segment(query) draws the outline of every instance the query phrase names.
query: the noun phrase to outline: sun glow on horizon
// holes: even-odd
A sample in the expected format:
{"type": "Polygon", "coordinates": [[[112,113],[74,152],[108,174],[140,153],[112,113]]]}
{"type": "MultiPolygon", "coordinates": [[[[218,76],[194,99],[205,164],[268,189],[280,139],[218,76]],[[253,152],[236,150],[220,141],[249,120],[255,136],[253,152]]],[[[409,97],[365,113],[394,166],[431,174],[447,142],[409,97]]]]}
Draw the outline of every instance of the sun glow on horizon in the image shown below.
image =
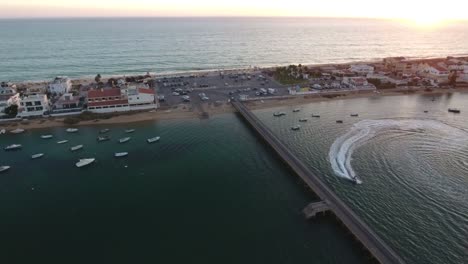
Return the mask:
{"type": "Polygon", "coordinates": [[[239,0],[235,1],[225,0],[97,0],[82,0],[78,1],[68,0],[0,0],[0,18],[31,17],[94,17],[99,16],[106,17],[115,16],[120,17],[139,16],[264,16],[310,17],[336,17],[394,19],[405,20],[417,26],[426,27],[437,26],[452,20],[461,20],[468,21],[468,0],[446,0],[442,3],[436,0],[356,0],[352,1],[346,0],[330,0],[326,1],[310,0],[239,0]]]}

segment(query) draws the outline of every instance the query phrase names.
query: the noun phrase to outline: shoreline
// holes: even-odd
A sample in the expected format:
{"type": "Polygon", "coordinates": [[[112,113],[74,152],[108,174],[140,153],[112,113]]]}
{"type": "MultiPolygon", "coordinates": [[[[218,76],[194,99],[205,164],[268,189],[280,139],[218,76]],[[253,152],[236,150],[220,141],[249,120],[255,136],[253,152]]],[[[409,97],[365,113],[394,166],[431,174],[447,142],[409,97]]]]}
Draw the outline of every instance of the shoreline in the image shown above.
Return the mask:
{"type": "MultiPolygon", "coordinates": [[[[293,64],[300,64],[312,68],[316,67],[339,66],[344,66],[354,64],[372,64],[381,63],[384,58],[370,58],[364,59],[360,59],[337,62],[325,62],[321,63],[303,62],[293,62],[284,64],[268,65],[256,65],[233,67],[224,67],[208,69],[179,70],[156,73],[149,72],[152,77],[156,78],[173,77],[177,76],[215,74],[222,72],[228,73],[229,72],[243,72],[256,71],[271,70],[278,67],[284,67],[293,64]]],[[[429,56],[401,56],[408,59],[409,61],[414,60],[423,60],[444,59],[447,57],[468,57],[468,53],[466,54],[454,54],[442,56],[443,55],[435,56],[437,55],[429,56]]],[[[47,85],[53,77],[51,79],[45,80],[22,80],[18,81],[12,80],[8,80],[8,82],[12,82],[18,85],[47,85]]],[[[135,73],[129,72],[128,73],[116,74],[101,74],[102,79],[132,77],[145,75],[146,72],[135,73]]],[[[94,74],[74,77],[69,77],[72,82],[94,82],[94,74]]],[[[57,76],[61,76],[59,73],[57,76]]]]}
{"type": "MultiPolygon", "coordinates": [[[[159,109],[154,112],[150,111],[144,112],[130,112],[117,115],[107,119],[99,119],[83,121],[73,125],[69,125],[63,122],[66,117],[54,118],[43,118],[19,121],[13,121],[6,123],[0,123],[0,129],[12,130],[16,128],[22,128],[26,130],[36,130],[50,128],[113,125],[123,124],[144,123],[162,120],[189,119],[203,119],[201,111],[186,105],[180,105],[176,108],[168,109],[159,109]]],[[[379,93],[369,92],[344,92],[338,95],[327,96],[326,94],[296,96],[291,98],[263,99],[244,102],[250,110],[255,110],[268,109],[278,107],[303,105],[313,103],[340,100],[377,97],[412,95],[437,95],[453,93],[468,93],[468,86],[467,88],[447,89],[435,89],[428,91],[421,89],[409,91],[399,90],[380,90],[379,93]]],[[[227,101],[220,105],[216,105],[212,103],[204,103],[202,108],[211,117],[229,113],[234,113],[235,109],[227,101]]]]}

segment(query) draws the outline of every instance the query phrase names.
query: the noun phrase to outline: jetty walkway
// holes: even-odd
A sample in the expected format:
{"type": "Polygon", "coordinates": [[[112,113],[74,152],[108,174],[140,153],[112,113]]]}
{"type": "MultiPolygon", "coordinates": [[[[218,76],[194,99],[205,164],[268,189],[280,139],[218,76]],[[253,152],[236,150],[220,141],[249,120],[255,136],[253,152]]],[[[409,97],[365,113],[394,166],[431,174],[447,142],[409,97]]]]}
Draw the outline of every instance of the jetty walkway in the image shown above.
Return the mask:
{"type": "Polygon", "coordinates": [[[311,204],[303,210],[307,217],[313,217],[317,212],[331,211],[355,237],[372,255],[377,261],[383,264],[392,263],[403,263],[405,262],[367,225],[316,175],[301,161],[290,151],[288,147],[245,106],[242,102],[236,101],[232,101],[233,106],[245,120],[265,141],[293,171],[297,174],[322,201],[318,204],[311,204]]]}

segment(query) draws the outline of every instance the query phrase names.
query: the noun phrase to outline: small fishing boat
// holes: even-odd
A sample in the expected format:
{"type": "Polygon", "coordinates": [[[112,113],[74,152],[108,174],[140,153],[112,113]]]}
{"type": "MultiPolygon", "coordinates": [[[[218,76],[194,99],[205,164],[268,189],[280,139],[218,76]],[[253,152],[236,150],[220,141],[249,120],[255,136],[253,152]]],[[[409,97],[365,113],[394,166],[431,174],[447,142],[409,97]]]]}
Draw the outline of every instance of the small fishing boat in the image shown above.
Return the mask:
{"type": "Polygon", "coordinates": [[[129,129],[124,131],[126,132],[124,133],[131,133],[135,132],[135,129],[129,129]]]}
{"type": "Polygon", "coordinates": [[[109,129],[103,129],[99,131],[99,134],[104,134],[109,132],[111,130],[109,129]]]}
{"type": "Polygon", "coordinates": [[[0,172],[4,172],[10,169],[12,167],[8,166],[0,166],[0,172]]]}
{"type": "Polygon", "coordinates": [[[278,117],[286,115],[286,113],[282,112],[275,112],[273,115],[273,116],[278,117]]]}
{"type": "Polygon", "coordinates": [[[44,139],[49,139],[53,138],[53,135],[47,134],[49,135],[41,135],[41,138],[44,139]]]}
{"type": "Polygon", "coordinates": [[[78,129],[76,128],[70,128],[66,129],[66,132],[69,133],[74,133],[78,132],[78,129]]]}
{"type": "Polygon", "coordinates": [[[336,120],[336,123],[340,123],[339,124],[343,123],[343,120],[336,120]]]}
{"type": "Polygon", "coordinates": [[[128,142],[131,138],[130,137],[127,137],[119,139],[119,143],[124,143],[128,142]]]}
{"type": "Polygon", "coordinates": [[[110,137],[108,136],[99,136],[97,139],[98,143],[99,142],[109,141],[110,139],[110,137]]]}
{"type": "Polygon", "coordinates": [[[303,119],[299,119],[299,122],[306,122],[309,120],[306,118],[301,118],[303,119]]]}
{"type": "Polygon", "coordinates": [[[358,117],[360,115],[356,114],[352,114],[349,116],[354,117],[358,117]]]}
{"type": "Polygon", "coordinates": [[[38,159],[44,156],[44,154],[42,153],[37,153],[39,154],[35,154],[31,156],[31,159],[38,159]]]}
{"type": "Polygon", "coordinates": [[[4,148],[7,151],[18,150],[22,148],[22,145],[20,144],[14,144],[10,145],[4,148]]]}
{"type": "Polygon", "coordinates": [[[114,157],[123,157],[128,156],[128,152],[118,152],[120,153],[116,153],[115,152],[114,157]]]}
{"type": "Polygon", "coordinates": [[[301,126],[300,125],[296,125],[296,126],[291,127],[291,130],[295,131],[300,130],[301,126]]]}
{"type": "Polygon", "coordinates": [[[0,129],[0,134],[5,134],[6,132],[5,128],[4,130],[3,128],[1,131],[0,129]]]}
{"type": "Polygon", "coordinates": [[[73,152],[74,151],[75,151],[79,150],[83,148],[83,145],[76,145],[78,146],[74,146],[69,149],[73,152]]]}
{"type": "Polygon", "coordinates": [[[454,108],[450,108],[449,107],[448,112],[455,113],[461,113],[461,110],[454,108]]]}
{"type": "Polygon", "coordinates": [[[19,134],[25,132],[25,130],[20,128],[16,128],[18,129],[11,130],[10,133],[15,134],[19,134]]]}
{"type": "Polygon", "coordinates": [[[160,140],[160,137],[159,136],[157,137],[147,139],[147,141],[148,143],[152,143],[156,142],[160,140]]]}
{"type": "Polygon", "coordinates": [[[312,114],[312,117],[316,118],[320,118],[320,115],[318,115],[312,114]]]}
{"type": "Polygon", "coordinates": [[[300,112],[300,109],[293,109],[293,112],[300,112]]]}
{"type": "Polygon", "coordinates": [[[57,144],[64,144],[68,142],[68,140],[60,140],[62,141],[58,141],[57,144]]]}
{"type": "Polygon", "coordinates": [[[90,158],[86,159],[80,159],[79,162],[76,163],[76,167],[80,168],[88,165],[94,162],[95,160],[95,158],[90,158]]]}

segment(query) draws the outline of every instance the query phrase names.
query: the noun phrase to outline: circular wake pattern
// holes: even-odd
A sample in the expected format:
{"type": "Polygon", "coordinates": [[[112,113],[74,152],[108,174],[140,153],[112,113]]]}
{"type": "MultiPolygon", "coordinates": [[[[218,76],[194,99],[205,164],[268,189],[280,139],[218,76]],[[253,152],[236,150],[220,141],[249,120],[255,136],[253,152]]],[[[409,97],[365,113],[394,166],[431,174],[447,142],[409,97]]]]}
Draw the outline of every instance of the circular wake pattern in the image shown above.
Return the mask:
{"type": "Polygon", "coordinates": [[[345,134],[336,139],[332,145],[329,152],[329,160],[335,174],[340,177],[353,181],[358,184],[363,183],[354,170],[351,164],[353,154],[356,149],[364,145],[371,139],[384,133],[389,133],[395,135],[401,133],[408,135],[418,133],[434,137],[429,140],[438,146],[433,146],[440,150],[440,146],[451,152],[458,152],[461,148],[466,146],[466,142],[468,142],[468,132],[464,130],[451,126],[436,120],[414,119],[383,119],[379,120],[364,120],[357,123],[345,134]]]}

